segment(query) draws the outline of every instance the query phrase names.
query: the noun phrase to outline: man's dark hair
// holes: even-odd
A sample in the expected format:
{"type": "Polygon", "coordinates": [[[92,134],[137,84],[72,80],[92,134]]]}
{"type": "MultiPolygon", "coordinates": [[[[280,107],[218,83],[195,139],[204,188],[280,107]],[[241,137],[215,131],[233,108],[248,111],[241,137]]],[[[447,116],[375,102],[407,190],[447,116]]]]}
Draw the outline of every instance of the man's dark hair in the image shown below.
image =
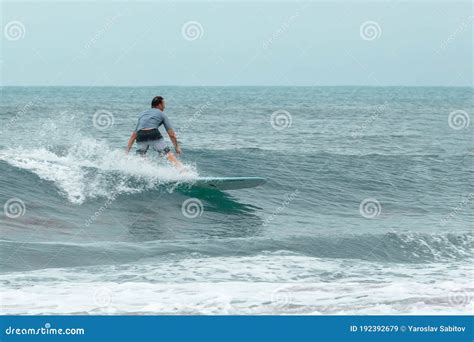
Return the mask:
{"type": "Polygon", "coordinates": [[[164,99],[162,96],[155,96],[152,101],[151,103],[151,107],[154,108],[158,106],[160,104],[161,104],[164,99]]]}

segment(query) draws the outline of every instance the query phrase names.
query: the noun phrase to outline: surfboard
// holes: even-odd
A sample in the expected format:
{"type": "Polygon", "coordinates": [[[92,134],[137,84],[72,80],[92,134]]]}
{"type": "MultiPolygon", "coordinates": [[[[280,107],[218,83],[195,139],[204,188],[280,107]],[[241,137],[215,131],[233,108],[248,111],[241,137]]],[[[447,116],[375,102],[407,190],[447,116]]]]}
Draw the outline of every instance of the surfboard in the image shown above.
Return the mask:
{"type": "Polygon", "coordinates": [[[266,178],[256,177],[199,177],[192,185],[193,187],[208,188],[213,188],[221,190],[235,190],[240,189],[251,188],[259,186],[266,182],[266,178]]]}

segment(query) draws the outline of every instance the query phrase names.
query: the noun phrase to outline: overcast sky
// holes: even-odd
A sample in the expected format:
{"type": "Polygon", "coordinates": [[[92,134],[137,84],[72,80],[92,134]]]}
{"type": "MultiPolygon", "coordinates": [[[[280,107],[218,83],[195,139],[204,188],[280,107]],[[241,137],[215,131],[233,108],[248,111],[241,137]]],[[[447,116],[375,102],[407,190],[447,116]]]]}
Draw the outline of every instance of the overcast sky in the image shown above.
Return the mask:
{"type": "Polygon", "coordinates": [[[272,85],[415,85],[472,86],[472,35],[473,21],[472,2],[408,2],[387,0],[375,2],[360,1],[344,2],[250,2],[246,1],[189,3],[183,2],[72,2],[46,1],[24,2],[18,1],[2,3],[2,20],[1,61],[3,85],[272,85]]]}

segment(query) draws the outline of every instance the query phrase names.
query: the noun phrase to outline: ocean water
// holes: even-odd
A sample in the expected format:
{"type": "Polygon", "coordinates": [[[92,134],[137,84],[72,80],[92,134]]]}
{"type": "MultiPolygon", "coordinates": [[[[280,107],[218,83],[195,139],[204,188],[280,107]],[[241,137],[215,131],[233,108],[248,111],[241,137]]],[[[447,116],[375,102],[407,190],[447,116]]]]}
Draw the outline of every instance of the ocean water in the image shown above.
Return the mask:
{"type": "Polygon", "coordinates": [[[0,203],[4,208],[0,220],[0,277],[2,314],[417,314],[450,314],[473,313],[473,201],[473,125],[469,121],[474,111],[473,88],[370,87],[2,87],[0,103],[0,203]],[[163,95],[167,101],[167,112],[183,145],[182,160],[191,172],[180,174],[152,152],[145,160],[123,151],[136,122],[136,113],[147,108],[154,95],[163,95]],[[269,181],[262,187],[225,192],[191,187],[197,176],[263,176],[269,181]]]}

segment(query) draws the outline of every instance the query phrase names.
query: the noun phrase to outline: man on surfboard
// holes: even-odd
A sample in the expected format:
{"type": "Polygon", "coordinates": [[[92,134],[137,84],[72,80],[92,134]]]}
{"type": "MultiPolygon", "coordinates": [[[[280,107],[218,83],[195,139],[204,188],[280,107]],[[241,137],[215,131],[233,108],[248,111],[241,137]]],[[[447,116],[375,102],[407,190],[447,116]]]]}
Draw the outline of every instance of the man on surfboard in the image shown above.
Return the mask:
{"type": "Polygon", "coordinates": [[[182,164],[177,159],[166,144],[158,128],[163,124],[174,146],[177,155],[181,155],[181,149],[178,143],[176,135],[167,116],[164,114],[165,104],[164,98],[160,96],[157,96],[152,99],[151,108],[138,114],[138,122],[136,127],[129,139],[126,152],[128,153],[136,140],[138,146],[137,153],[143,156],[145,155],[150,147],[161,155],[166,157],[175,167],[182,168],[182,164]]]}

